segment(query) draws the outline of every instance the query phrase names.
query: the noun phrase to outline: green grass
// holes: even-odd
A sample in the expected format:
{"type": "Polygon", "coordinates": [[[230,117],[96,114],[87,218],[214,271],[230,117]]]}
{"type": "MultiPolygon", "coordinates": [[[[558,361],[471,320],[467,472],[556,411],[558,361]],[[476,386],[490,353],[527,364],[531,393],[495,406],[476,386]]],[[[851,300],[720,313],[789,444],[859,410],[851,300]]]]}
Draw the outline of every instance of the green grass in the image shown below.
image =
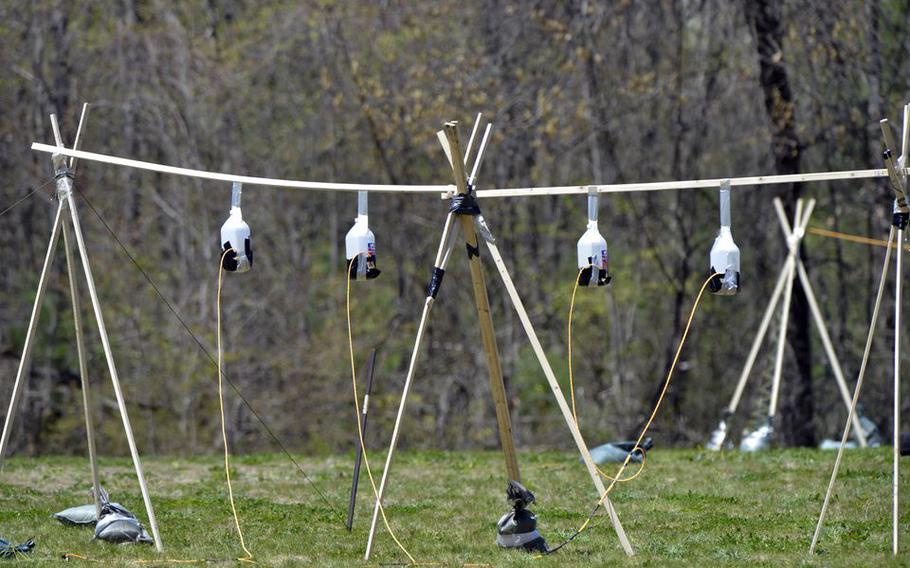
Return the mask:
{"type": "MultiPolygon", "coordinates": [[[[890,555],[890,450],[854,450],[847,454],[818,555],[809,559],[807,551],[834,454],[810,450],[775,451],[757,455],[656,449],[642,478],[617,488],[612,497],[638,556],[626,560],[605,516],[598,516],[595,526],[555,556],[537,560],[525,554],[498,550],[494,545],[496,519],[506,510],[502,456],[493,452],[404,452],[397,458],[387,503],[393,529],[419,561],[539,567],[573,565],[679,566],[758,565],[865,566],[910,565],[910,531],[904,530],[905,551],[897,562],[890,555]]],[[[151,546],[113,545],[92,541],[92,530],[60,526],[50,515],[59,509],[88,502],[89,472],[86,458],[11,458],[0,476],[0,536],[18,542],[34,536],[38,544],[27,563],[56,564],[64,553],[76,553],[111,563],[132,564],[135,559],[204,559],[230,565],[241,552],[233,528],[219,456],[186,459],[148,458],[144,463],[167,553],[159,557],[151,546]]],[[[383,529],[371,562],[362,561],[373,497],[364,474],[353,534],[342,527],[353,465],[350,456],[301,458],[301,463],[332,503],[328,507],[283,455],[258,455],[235,458],[235,491],[245,536],[258,562],[269,565],[374,565],[406,560],[383,529]]],[[[520,458],[524,479],[539,499],[533,508],[547,541],[554,546],[582,522],[594,499],[593,487],[583,467],[572,454],[526,452],[520,458]]],[[[129,459],[102,459],[103,481],[113,498],[146,518],[129,459]]],[[[906,529],[910,516],[907,506],[901,520],[906,529]]],[[[378,452],[372,462],[381,463],[378,452]]]]}

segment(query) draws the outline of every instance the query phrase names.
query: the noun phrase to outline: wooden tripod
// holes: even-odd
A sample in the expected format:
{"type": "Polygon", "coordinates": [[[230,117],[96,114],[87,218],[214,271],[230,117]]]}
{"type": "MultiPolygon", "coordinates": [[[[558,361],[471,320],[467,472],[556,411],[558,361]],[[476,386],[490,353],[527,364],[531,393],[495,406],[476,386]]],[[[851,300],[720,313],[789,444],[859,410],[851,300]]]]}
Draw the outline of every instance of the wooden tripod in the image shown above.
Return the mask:
{"type": "MultiPolygon", "coordinates": [[[[491,125],[487,125],[470,177],[466,175],[465,166],[466,158],[461,149],[456,122],[447,122],[438,135],[453,171],[457,192],[444,226],[425,303],[417,332],[374,511],[365,554],[366,560],[370,557],[382,501],[389,477],[392,460],[397,443],[408,394],[414,377],[420,346],[428,321],[428,317],[442,281],[449,258],[455,245],[456,218],[462,229],[471,273],[474,296],[489,373],[501,444],[505,456],[507,476],[519,482],[520,477],[508,407],[479,249],[478,234],[486,244],[521,322],[594,484],[599,500],[606,491],[604,485],[544,352],[493,237],[474,199],[473,189],[489,136],[491,125]]],[[[607,497],[603,502],[625,553],[631,557],[634,552],[611,502],[607,497]]],[[[469,154],[480,122],[479,116],[465,154],[469,154]]]]}

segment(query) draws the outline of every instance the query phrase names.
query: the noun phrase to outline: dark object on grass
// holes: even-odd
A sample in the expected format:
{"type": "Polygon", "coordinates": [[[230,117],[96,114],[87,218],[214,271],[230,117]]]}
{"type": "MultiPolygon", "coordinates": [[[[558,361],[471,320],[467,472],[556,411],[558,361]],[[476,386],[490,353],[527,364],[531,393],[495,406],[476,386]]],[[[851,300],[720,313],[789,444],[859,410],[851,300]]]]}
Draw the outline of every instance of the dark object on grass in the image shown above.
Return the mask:
{"type": "Polygon", "coordinates": [[[0,538],[0,558],[6,559],[15,558],[21,555],[31,552],[35,545],[34,539],[30,539],[23,543],[18,545],[15,545],[4,539],[0,538]]]}
{"type": "Polygon", "coordinates": [[[140,522],[132,512],[118,504],[109,502],[107,493],[102,490],[102,502],[100,518],[96,524],[94,538],[115,543],[154,543],[153,539],[149,536],[140,522]]]}
{"type": "Polygon", "coordinates": [[[115,507],[111,504],[104,504],[102,508],[102,515],[96,526],[94,538],[115,543],[123,543],[136,542],[152,544],[153,541],[136,517],[129,511],[120,507],[115,507]]]}
{"type": "Polygon", "coordinates": [[[899,451],[901,456],[910,455],[910,433],[906,432],[901,432],[899,440],[899,451]]]}
{"type": "MultiPolygon", "coordinates": [[[[605,444],[591,449],[591,455],[594,462],[598,464],[611,463],[620,463],[624,462],[628,454],[632,451],[631,463],[641,463],[643,452],[639,450],[632,452],[635,447],[635,441],[620,441],[605,444]]],[[[653,440],[650,436],[644,439],[640,445],[644,452],[649,451],[653,446],[653,440]]]]}
{"type": "Polygon", "coordinates": [[[535,500],[534,495],[517,481],[510,480],[507,490],[507,500],[511,503],[513,510],[503,515],[497,524],[497,545],[503,548],[520,549],[529,552],[547,553],[547,546],[545,540],[537,530],[537,517],[526,508],[535,500]]]}

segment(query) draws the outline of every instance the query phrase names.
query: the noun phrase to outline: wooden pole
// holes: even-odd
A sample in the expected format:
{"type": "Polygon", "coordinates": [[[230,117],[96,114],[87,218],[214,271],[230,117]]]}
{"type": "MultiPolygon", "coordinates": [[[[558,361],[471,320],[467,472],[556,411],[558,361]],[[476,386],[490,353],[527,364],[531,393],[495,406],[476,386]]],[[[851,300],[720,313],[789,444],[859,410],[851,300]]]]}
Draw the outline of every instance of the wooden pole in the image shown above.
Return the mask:
{"type": "Polygon", "coordinates": [[[316,182],[258,177],[254,176],[238,175],[177,167],[77,150],[68,149],[34,142],[31,148],[36,151],[64,155],[82,160],[174,175],[218,181],[238,182],[248,186],[267,186],[293,189],[327,191],[361,191],[399,193],[422,193],[439,195],[450,190],[452,186],[442,185],[395,185],[316,182]]]}
{"type": "MultiPolygon", "coordinates": [[[[729,180],[732,186],[738,187],[878,178],[889,176],[886,169],[868,169],[794,174],[768,175],[638,183],[542,187],[478,190],[475,194],[477,198],[520,197],[551,195],[586,194],[592,186],[599,193],[619,193],[710,188],[715,189],[723,180],[729,180]]],[[[187,177],[230,182],[236,181],[248,185],[269,186],[296,189],[334,191],[367,191],[397,193],[435,193],[443,199],[449,199],[458,192],[452,185],[398,185],[335,183],[268,178],[191,169],[78,150],[73,150],[35,142],[30,147],[34,151],[60,154],[84,160],[187,177]]],[[[906,173],[908,168],[901,168],[901,172],[906,173]]]]}
{"type": "Polygon", "coordinates": [[[892,512],[892,550],[894,555],[898,555],[899,545],[899,498],[900,434],[900,402],[901,398],[900,385],[900,351],[902,299],[902,253],[904,229],[897,227],[897,236],[895,290],[894,335],[894,358],[893,365],[894,369],[893,392],[893,457],[892,494],[893,501],[892,512]]]}
{"type": "Polygon", "coordinates": [[[2,433],[0,437],[0,467],[2,467],[14,419],[29,372],[38,321],[47,283],[48,274],[54,260],[54,253],[60,232],[63,215],[63,202],[58,205],[45,258],[40,277],[22,353],[2,433]]]}
{"type": "MultiPolygon", "coordinates": [[[[373,513],[364,559],[369,560],[371,553],[381,506],[389,477],[393,458],[400,432],[400,428],[406,406],[407,399],[415,374],[421,344],[436,295],[436,291],[431,288],[425,300],[412,351],[393,430],[373,513]]],[[[434,265],[434,279],[437,274],[444,275],[446,263],[449,257],[447,250],[453,242],[449,235],[455,230],[454,223],[454,215],[450,212],[447,216],[434,265]]]]}
{"type": "MultiPolygon", "coordinates": [[[[67,194],[67,202],[85,277],[105,357],[111,377],[124,429],[127,439],[134,467],[140,487],[156,549],[160,553],[163,549],[154,512],[137,447],[131,426],[117,370],[115,365],[107,332],[88,257],[74,198],[71,191],[67,194]]],[[[61,181],[72,183],[71,178],[65,177],[61,181]]]]}
{"type": "Polygon", "coordinates": [[[737,385],[726,412],[728,416],[733,415],[736,411],[760,348],[766,334],[775,310],[777,306],[792,268],[794,257],[789,253],[779,274],[777,282],[762,319],[737,383],[737,385]]]}
{"type": "MultiPolygon", "coordinates": [[[[790,272],[786,285],[780,319],[780,329],[776,351],[771,393],[768,414],[769,421],[773,421],[776,412],[782,375],[782,370],[786,338],[793,284],[796,274],[795,267],[791,266],[790,272]]],[[[805,215],[803,215],[803,201],[799,199],[795,207],[793,226],[802,228],[793,232],[789,244],[791,251],[796,251],[794,255],[797,260],[800,241],[804,235],[804,219],[807,223],[815,204],[815,200],[810,200],[805,215]]],[[[782,209],[781,200],[776,198],[774,202],[775,209],[782,209]]]]}
{"type": "Polygon", "coordinates": [[[87,370],[87,356],[85,351],[81,315],[81,304],[78,291],[77,276],[72,250],[69,222],[64,217],[62,221],[66,263],[72,301],[76,343],[82,392],[85,425],[88,451],[89,455],[96,514],[96,520],[101,518],[101,490],[92,416],[92,408],[90,392],[90,382],[87,370]]]}
{"type": "MultiPolygon", "coordinates": [[[[797,259],[796,267],[798,276],[804,290],[815,323],[824,347],[825,352],[831,366],[837,386],[849,414],[851,403],[851,397],[838,359],[831,340],[823,317],[806,270],[804,264],[801,259],[797,259]]],[[[796,230],[791,228],[782,207],[774,207],[782,232],[788,239],[795,234],[796,230]]],[[[856,436],[861,447],[867,447],[867,442],[865,434],[859,420],[859,416],[853,415],[856,436]]]]}
{"type": "MultiPolygon", "coordinates": [[[[602,498],[606,489],[594,463],[587,445],[576,423],[559,384],[542,347],[503,259],[495,242],[485,225],[483,218],[479,216],[477,224],[482,224],[481,234],[485,234],[485,241],[524,329],[560,409],[597,491],[598,499],[602,498]]],[[[628,556],[634,556],[634,551],[610,499],[607,497],[604,501],[604,505],[610,517],[611,522],[623,549],[628,556]]]]}
{"type": "MultiPolygon", "coordinates": [[[[510,480],[521,481],[515,447],[507,397],[504,384],[484,274],[479,254],[478,240],[473,215],[457,215],[465,241],[472,282],[472,287],[480,328],[482,343],[489,373],[491,391],[497,420],[500,443],[505,458],[507,474],[510,480]]],[[[456,186],[460,195],[467,195],[469,191],[462,153],[458,136],[457,123],[448,121],[443,129],[448,145],[456,186]]],[[[488,128],[478,153],[472,176],[476,176],[477,170],[482,159],[489,133],[488,128]]]]}
{"type": "MultiPolygon", "coordinates": [[[[360,443],[360,436],[356,436],[356,453],[352,484],[346,522],[346,527],[349,532],[352,530],[353,518],[354,516],[360,471],[363,454],[363,448],[360,443]]],[[[376,348],[371,351],[366,370],[367,382],[361,410],[361,416],[354,418],[361,421],[360,431],[366,441],[366,431],[369,401],[373,383],[375,359],[376,359],[376,348]]]]}
{"type": "Polygon", "coordinates": [[[848,417],[845,423],[840,445],[837,454],[832,472],[809,550],[810,555],[815,553],[829,505],[852,425],[852,419],[855,414],[862,387],[873,340],[890,263],[891,251],[896,229],[892,226],[888,238],[889,245],[886,252],[879,283],[860,368],[854,392],[851,403],[848,417]]]}

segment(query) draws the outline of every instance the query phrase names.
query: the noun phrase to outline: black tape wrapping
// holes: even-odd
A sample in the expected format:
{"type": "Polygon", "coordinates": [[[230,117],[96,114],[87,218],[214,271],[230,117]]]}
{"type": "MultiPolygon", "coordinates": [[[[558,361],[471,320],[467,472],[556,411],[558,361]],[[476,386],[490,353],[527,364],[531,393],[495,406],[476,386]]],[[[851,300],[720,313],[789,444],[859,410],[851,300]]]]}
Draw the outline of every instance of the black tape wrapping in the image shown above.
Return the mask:
{"type": "Polygon", "coordinates": [[[457,215],[466,215],[475,216],[480,214],[480,209],[474,196],[473,191],[470,191],[466,194],[459,194],[454,196],[449,211],[457,215]]]}
{"type": "Polygon", "coordinates": [[[478,257],[479,255],[479,246],[472,246],[468,243],[466,243],[466,247],[469,260],[473,257],[478,257]]]}
{"type": "Polygon", "coordinates": [[[892,222],[893,226],[901,230],[906,229],[910,220],[910,213],[897,211],[893,214],[893,218],[892,222]]]}
{"type": "Polygon", "coordinates": [[[438,267],[434,267],[428,287],[427,291],[427,295],[435,299],[437,295],[445,274],[445,270],[438,267]]]}

